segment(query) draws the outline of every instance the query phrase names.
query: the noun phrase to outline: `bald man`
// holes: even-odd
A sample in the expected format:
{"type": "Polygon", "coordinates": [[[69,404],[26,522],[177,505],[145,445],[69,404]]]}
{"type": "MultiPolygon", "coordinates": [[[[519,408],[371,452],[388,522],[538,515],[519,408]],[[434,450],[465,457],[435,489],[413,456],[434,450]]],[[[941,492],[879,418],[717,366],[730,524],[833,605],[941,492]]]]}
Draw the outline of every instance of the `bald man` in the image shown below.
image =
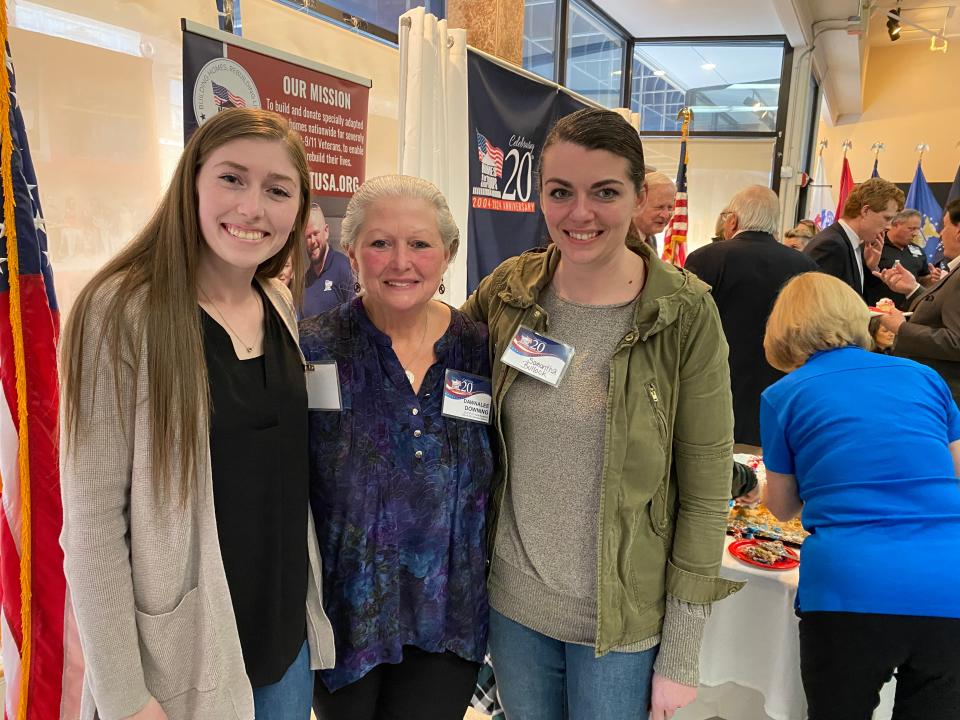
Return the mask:
{"type": "Polygon", "coordinates": [[[634,223],[641,235],[652,248],[656,249],[656,241],[655,236],[664,230],[674,213],[677,188],[674,182],[666,175],[658,170],[646,174],[647,197],[645,203],[634,216],[634,223]]]}
{"type": "Polygon", "coordinates": [[[302,312],[301,316],[305,318],[320,314],[354,297],[354,286],[355,282],[351,268],[346,256],[332,249],[329,244],[329,228],[322,209],[314,203],[311,207],[310,217],[305,233],[305,240],[310,264],[305,276],[302,312]]]}
{"type": "Polygon", "coordinates": [[[765,388],[784,375],[766,362],[763,346],[763,340],[767,318],[781,286],[794,275],[818,269],[816,263],[807,256],[779,243],[774,235],[779,222],[780,210],[777,195],[767,186],[752,185],[733,196],[726,210],[732,235],[723,242],[709,244],[694,251],[687,258],[685,267],[711,286],[729,346],[729,360],[735,420],[734,440],[746,452],[760,445],[759,414],[760,396],[765,388]]]}

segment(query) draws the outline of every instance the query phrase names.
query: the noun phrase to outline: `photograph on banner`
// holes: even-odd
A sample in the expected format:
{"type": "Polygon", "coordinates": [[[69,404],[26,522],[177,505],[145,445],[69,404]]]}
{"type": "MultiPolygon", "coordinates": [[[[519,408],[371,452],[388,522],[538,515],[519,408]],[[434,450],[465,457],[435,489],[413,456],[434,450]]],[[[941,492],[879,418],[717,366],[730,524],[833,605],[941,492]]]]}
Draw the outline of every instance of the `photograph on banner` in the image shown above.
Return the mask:
{"type": "Polygon", "coordinates": [[[506,259],[548,242],[547,232],[540,211],[536,174],[544,141],[549,130],[558,118],[584,107],[581,103],[553,87],[530,79],[489,60],[474,51],[468,51],[468,118],[471,147],[469,162],[470,204],[468,224],[467,290],[472,291],[482,279],[506,259]]]}
{"type": "Polygon", "coordinates": [[[215,30],[183,21],[183,48],[184,138],[188,138],[197,127],[218,112],[233,108],[258,107],[281,114],[300,135],[307,153],[313,202],[321,208],[329,231],[329,243],[336,249],[339,245],[339,229],[347,201],[365,179],[368,109],[370,80],[329,68],[324,73],[315,63],[215,30]]]}

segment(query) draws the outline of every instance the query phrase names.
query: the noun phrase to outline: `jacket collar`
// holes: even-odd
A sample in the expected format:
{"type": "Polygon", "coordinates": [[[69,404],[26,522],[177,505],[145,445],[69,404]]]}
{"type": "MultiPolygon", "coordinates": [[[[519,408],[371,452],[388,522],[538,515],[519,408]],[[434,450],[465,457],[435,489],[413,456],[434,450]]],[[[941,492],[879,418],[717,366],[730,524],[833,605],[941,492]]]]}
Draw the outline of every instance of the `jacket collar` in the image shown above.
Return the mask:
{"type": "Polygon", "coordinates": [[[775,237],[769,233],[761,231],[751,230],[738,232],[733,239],[760,242],[779,244],[775,237]]]}
{"type": "MultiPolygon", "coordinates": [[[[649,246],[641,240],[628,239],[628,248],[643,258],[647,268],[647,278],[636,307],[633,330],[638,338],[644,340],[673,323],[679,315],[680,308],[708,291],[708,287],[688,273],[660,260],[649,246]]],[[[560,259],[560,250],[552,242],[549,246],[528,251],[521,255],[506,279],[504,289],[498,294],[501,301],[518,308],[528,308],[536,303],[543,288],[551,281],[560,259]]]]}
{"type": "Polygon", "coordinates": [[[291,337],[301,356],[301,361],[304,361],[299,344],[299,333],[292,298],[288,289],[279,281],[275,279],[256,276],[255,279],[263,290],[265,295],[275,309],[282,321],[284,326],[291,337]]]}

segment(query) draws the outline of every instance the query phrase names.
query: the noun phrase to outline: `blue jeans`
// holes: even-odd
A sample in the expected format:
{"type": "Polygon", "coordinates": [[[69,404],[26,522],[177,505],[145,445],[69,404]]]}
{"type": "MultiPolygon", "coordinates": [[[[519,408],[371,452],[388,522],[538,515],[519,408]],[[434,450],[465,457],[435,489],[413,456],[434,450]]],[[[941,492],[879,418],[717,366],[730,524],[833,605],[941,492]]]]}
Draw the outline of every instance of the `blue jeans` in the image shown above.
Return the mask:
{"type": "Polygon", "coordinates": [[[658,647],[642,652],[632,653],[611,652],[600,658],[595,657],[593,647],[554,640],[511,620],[491,609],[490,613],[489,646],[499,694],[508,720],[646,720],[648,716],[651,681],[658,647]]]}
{"type": "Polygon", "coordinates": [[[253,693],[256,720],[309,720],[310,716],[314,681],[314,673],[310,668],[309,648],[305,640],[296,658],[279,681],[270,685],[254,688],[253,693]]]}

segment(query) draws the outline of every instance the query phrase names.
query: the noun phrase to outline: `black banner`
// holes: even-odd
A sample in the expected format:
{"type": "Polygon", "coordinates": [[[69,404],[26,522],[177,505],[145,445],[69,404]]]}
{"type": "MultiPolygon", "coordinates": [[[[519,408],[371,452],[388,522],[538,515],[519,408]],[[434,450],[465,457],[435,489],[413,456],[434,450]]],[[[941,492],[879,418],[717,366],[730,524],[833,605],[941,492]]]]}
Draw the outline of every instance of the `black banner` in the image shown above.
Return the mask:
{"type": "Polygon", "coordinates": [[[547,235],[540,211],[536,172],[543,143],[550,128],[556,119],[584,107],[580,102],[552,87],[532,80],[492,62],[472,51],[468,51],[468,90],[470,146],[470,207],[468,225],[467,290],[473,292],[480,280],[504,260],[546,242],[547,235]]]}

